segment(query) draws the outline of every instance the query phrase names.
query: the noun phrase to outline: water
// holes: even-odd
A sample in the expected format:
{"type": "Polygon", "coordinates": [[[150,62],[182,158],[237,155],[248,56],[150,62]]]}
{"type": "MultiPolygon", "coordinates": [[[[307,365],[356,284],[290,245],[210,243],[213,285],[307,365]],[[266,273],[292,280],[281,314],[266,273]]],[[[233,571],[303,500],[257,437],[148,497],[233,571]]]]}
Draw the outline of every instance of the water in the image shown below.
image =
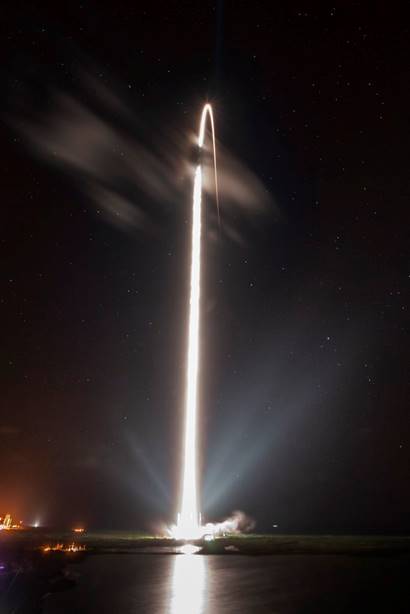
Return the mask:
{"type": "Polygon", "coordinates": [[[296,613],[385,612],[389,614],[410,612],[410,600],[409,581],[410,561],[408,557],[357,557],[318,555],[251,556],[229,555],[211,555],[122,554],[90,556],[82,563],[71,567],[72,573],[77,575],[77,586],[72,590],[51,595],[45,601],[44,614],[106,613],[113,614],[213,614],[296,613]]]}

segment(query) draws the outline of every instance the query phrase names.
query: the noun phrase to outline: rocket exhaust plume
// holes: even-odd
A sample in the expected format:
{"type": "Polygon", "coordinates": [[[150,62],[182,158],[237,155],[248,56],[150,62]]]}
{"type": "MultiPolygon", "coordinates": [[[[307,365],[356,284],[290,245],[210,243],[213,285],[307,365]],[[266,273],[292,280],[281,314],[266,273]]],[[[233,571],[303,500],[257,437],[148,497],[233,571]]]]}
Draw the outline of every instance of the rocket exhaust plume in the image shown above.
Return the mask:
{"type": "MultiPolygon", "coordinates": [[[[192,225],[189,317],[187,357],[185,404],[185,425],[181,505],[176,525],[172,530],[172,535],[176,538],[196,539],[203,535],[198,499],[197,478],[197,429],[198,395],[199,354],[200,338],[200,302],[201,280],[201,226],[202,204],[202,173],[201,162],[199,158],[194,177],[192,225]]],[[[217,184],[215,134],[212,108],[210,104],[203,106],[198,137],[198,147],[200,151],[204,144],[207,115],[209,115],[212,133],[215,181],[218,215],[219,221],[219,208],[217,184]]]]}
{"type": "Polygon", "coordinates": [[[201,154],[204,144],[207,119],[209,116],[212,136],[214,175],[218,221],[220,226],[215,132],[213,114],[211,105],[206,103],[202,111],[197,144],[199,153],[194,178],[192,214],[190,292],[185,401],[185,420],[182,483],[180,506],[176,524],[170,528],[169,533],[176,539],[197,539],[207,536],[212,538],[227,533],[239,533],[243,531],[249,531],[254,526],[254,522],[242,512],[238,511],[234,512],[231,517],[220,523],[202,525],[198,497],[197,462],[198,379],[199,375],[200,325],[201,263],[202,174],[202,158],[201,154]]]}

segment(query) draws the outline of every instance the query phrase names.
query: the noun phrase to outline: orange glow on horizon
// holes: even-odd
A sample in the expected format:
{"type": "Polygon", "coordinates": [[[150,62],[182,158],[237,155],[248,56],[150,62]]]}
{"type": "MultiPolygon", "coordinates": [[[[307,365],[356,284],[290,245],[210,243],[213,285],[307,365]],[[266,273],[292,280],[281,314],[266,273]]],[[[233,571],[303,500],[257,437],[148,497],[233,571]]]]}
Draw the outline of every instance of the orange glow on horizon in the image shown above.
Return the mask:
{"type": "Polygon", "coordinates": [[[58,543],[54,545],[47,545],[43,546],[42,551],[46,553],[51,551],[56,552],[74,552],[85,551],[86,549],[85,545],[79,545],[74,543],[66,545],[62,543],[58,543]]]}
{"type": "Polygon", "coordinates": [[[21,520],[19,523],[14,522],[12,517],[10,513],[6,513],[4,517],[0,517],[0,531],[3,530],[18,530],[23,528],[21,520]]]}

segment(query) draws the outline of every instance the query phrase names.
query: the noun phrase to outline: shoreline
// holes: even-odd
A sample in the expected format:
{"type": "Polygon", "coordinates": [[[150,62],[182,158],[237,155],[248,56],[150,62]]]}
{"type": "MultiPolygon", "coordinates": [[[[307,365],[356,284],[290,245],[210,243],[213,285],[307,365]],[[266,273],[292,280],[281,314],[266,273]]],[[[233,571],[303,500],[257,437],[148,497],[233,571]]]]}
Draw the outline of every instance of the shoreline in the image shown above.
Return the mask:
{"type": "Polygon", "coordinates": [[[45,557],[63,556],[71,559],[90,554],[113,554],[128,553],[151,554],[177,554],[180,547],[188,542],[201,548],[200,554],[247,554],[251,555],[300,554],[368,555],[381,555],[410,554],[410,536],[362,535],[229,535],[209,541],[202,540],[175,540],[171,538],[158,537],[128,532],[91,532],[78,535],[65,531],[44,531],[38,530],[22,530],[0,534],[0,544],[4,556],[20,553],[39,552],[45,545],[59,543],[68,544],[73,542],[85,546],[85,552],[54,552],[40,553],[45,557]]]}

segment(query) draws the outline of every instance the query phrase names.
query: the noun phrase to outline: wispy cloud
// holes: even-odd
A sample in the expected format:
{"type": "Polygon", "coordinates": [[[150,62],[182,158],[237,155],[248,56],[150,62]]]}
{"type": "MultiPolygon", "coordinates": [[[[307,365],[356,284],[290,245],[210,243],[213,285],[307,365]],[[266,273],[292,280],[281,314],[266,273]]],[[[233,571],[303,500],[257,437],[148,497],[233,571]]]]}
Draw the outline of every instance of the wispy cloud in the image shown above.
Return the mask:
{"type": "MultiPolygon", "coordinates": [[[[85,94],[79,97],[56,91],[51,96],[51,107],[34,115],[26,109],[11,119],[13,126],[23,135],[34,154],[42,157],[69,175],[72,181],[88,198],[108,221],[125,229],[137,229],[154,232],[160,224],[160,210],[185,202],[189,193],[187,180],[193,176],[193,166],[188,162],[189,140],[170,128],[146,128],[138,117],[116,94],[87,75],[82,75],[85,94]]],[[[225,148],[218,144],[218,170],[223,234],[230,240],[243,245],[244,239],[237,224],[238,216],[256,221],[266,213],[277,213],[272,197],[257,176],[225,148]]],[[[206,157],[204,179],[204,191],[213,196],[214,190],[211,156],[206,157]]],[[[216,215],[210,214],[211,226],[216,224],[216,215]]]]}

